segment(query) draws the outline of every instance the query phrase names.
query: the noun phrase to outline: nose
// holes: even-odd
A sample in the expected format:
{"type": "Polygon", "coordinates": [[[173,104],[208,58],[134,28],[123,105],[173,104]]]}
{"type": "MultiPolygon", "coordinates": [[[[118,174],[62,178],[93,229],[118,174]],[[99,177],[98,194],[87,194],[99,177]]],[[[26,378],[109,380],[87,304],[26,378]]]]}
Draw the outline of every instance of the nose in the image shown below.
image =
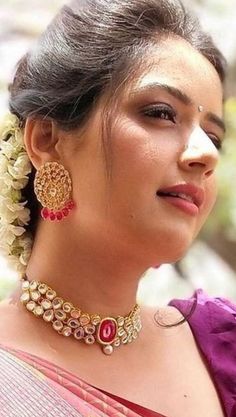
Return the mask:
{"type": "Polygon", "coordinates": [[[214,171],[218,161],[219,157],[218,151],[212,141],[199,125],[192,130],[192,132],[188,138],[187,143],[184,150],[181,154],[179,160],[179,164],[182,169],[189,171],[197,170],[205,177],[209,177],[214,171]]]}

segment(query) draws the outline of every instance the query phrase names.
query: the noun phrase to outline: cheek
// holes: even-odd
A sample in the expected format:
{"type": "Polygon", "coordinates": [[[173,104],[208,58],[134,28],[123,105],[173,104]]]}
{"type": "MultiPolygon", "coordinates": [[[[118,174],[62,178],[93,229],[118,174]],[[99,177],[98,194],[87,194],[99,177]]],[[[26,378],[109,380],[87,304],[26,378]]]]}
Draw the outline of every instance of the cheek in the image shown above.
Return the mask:
{"type": "Polygon", "coordinates": [[[156,129],[151,129],[148,131],[141,125],[129,119],[126,119],[119,122],[115,128],[112,137],[113,170],[114,176],[117,180],[124,179],[128,187],[128,181],[137,182],[141,185],[148,188],[155,186],[163,180],[166,174],[166,167],[175,162],[176,157],[173,143],[173,139],[170,134],[161,132],[156,129]]]}
{"type": "Polygon", "coordinates": [[[147,176],[149,176],[150,182],[151,167],[156,159],[157,150],[153,149],[147,136],[147,133],[143,132],[143,129],[128,122],[122,122],[116,129],[112,137],[113,162],[112,163],[113,178],[117,185],[120,183],[125,189],[133,186],[137,183],[144,184],[147,176]]]}
{"type": "Polygon", "coordinates": [[[120,218],[130,218],[134,221],[139,219],[141,223],[147,221],[155,217],[157,212],[156,193],[167,181],[167,177],[172,179],[177,177],[177,162],[180,141],[175,132],[171,129],[160,129],[157,127],[145,126],[131,118],[121,117],[113,128],[112,137],[112,176],[111,199],[113,209],[120,218]]]}
{"type": "Polygon", "coordinates": [[[214,173],[211,180],[207,186],[207,193],[210,207],[211,209],[214,205],[216,201],[218,189],[218,185],[217,181],[216,176],[214,173]]]}
{"type": "Polygon", "coordinates": [[[215,202],[216,202],[218,186],[217,187],[217,182],[215,174],[213,174],[212,177],[207,182],[205,190],[206,192],[206,197],[204,207],[202,211],[202,221],[205,221],[206,218],[209,214],[214,206],[215,202]]]}
{"type": "Polygon", "coordinates": [[[112,214],[119,223],[125,223],[130,226],[146,213],[147,208],[153,205],[155,201],[155,193],[157,188],[158,174],[160,170],[158,160],[160,159],[158,148],[151,139],[149,134],[140,126],[127,120],[122,119],[114,128],[112,134],[112,185],[110,189],[110,201],[112,209],[112,214]]]}

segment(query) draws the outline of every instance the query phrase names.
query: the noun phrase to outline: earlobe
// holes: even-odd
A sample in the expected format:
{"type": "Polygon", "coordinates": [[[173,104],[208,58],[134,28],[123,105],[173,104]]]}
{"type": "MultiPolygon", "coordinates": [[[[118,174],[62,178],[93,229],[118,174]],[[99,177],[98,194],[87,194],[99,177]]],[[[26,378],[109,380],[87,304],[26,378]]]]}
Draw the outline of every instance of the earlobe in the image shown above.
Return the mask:
{"type": "Polygon", "coordinates": [[[37,170],[46,162],[60,160],[59,155],[56,149],[56,145],[59,139],[58,134],[58,130],[53,121],[49,120],[42,120],[38,119],[28,118],[25,125],[24,134],[24,142],[26,150],[30,160],[33,165],[37,170]]]}

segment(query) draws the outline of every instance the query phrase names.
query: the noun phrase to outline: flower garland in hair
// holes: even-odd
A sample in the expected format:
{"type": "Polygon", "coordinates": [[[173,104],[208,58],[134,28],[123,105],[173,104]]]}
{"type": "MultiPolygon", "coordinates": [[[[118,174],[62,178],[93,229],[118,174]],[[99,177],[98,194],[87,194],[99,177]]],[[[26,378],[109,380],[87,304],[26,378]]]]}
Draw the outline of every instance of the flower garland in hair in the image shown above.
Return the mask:
{"type": "Polygon", "coordinates": [[[20,274],[24,273],[31,253],[32,245],[32,237],[26,230],[24,226],[28,225],[30,220],[30,210],[26,207],[27,201],[23,201],[24,199],[21,191],[25,188],[29,180],[28,174],[32,171],[32,166],[29,159],[24,145],[23,134],[19,119],[14,114],[8,113],[0,124],[0,250],[3,255],[7,256],[10,265],[14,267],[20,274]]]}

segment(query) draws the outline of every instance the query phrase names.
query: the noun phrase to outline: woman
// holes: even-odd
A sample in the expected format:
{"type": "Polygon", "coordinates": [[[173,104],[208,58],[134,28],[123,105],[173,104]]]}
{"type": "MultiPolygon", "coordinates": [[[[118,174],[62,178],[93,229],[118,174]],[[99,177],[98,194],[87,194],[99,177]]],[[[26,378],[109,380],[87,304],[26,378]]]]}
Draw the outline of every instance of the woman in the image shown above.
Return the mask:
{"type": "Polygon", "coordinates": [[[87,0],[73,2],[71,6],[62,9],[31,51],[20,61],[10,91],[10,108],[12,116],[2,127],[1,162],[1,244],[4,252],[22,275],[22,282],[14,293],[0,304],[0,358],[1,374],[0,391],[1,417],[20,416],[101,416],[236,417],[235,321],[236,308],[230,301],[209,297],[199,288],[189,300],[171,300],[168,306],[154,309],[136,305],[136,293],[139,279],[149,267],[176,261],[182,257],[198,233],[214,204],[216,197],[215,171],[224,134],[222,110],[225,61],[211,40],[178,1],[150,0],[87,0]]]}

